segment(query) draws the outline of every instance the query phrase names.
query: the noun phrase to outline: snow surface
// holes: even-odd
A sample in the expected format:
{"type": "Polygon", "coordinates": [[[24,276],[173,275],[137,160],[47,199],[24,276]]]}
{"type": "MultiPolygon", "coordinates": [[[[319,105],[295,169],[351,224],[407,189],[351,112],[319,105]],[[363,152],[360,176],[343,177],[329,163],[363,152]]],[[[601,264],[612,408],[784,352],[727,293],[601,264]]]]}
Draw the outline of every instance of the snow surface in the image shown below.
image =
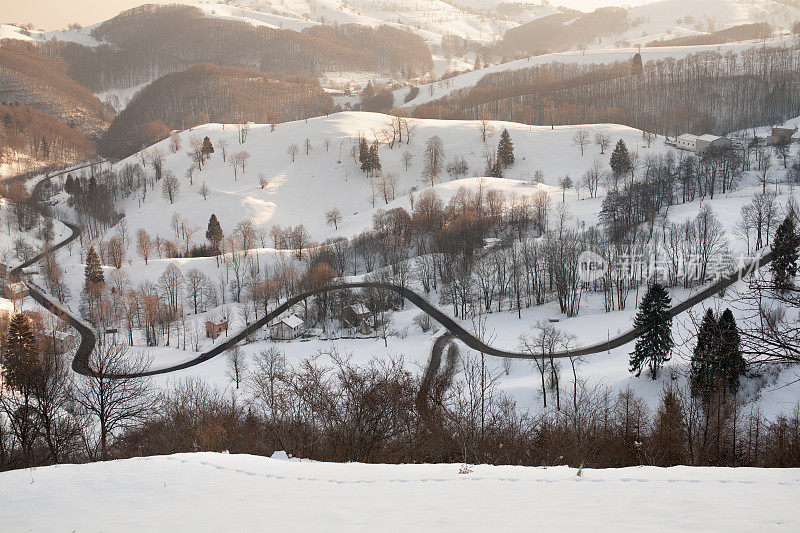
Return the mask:
{"type": "Polygon", "coordinates": [[[798,530],[800,523],[800,469],[774,469],[675,467],[671,468],[639,467],[598,470],[560,467],[473,466],[471,472],[459,475],[459,464],[394,465],[350,463],[341,464],[291,460],[279,451],[274,458],[214,453],[195,453],[19,470],[0,473],[0,522],[6,532],[31,531],[191,531],[195,532],[242,531],[532,531],[709,531],[798,530]]]}

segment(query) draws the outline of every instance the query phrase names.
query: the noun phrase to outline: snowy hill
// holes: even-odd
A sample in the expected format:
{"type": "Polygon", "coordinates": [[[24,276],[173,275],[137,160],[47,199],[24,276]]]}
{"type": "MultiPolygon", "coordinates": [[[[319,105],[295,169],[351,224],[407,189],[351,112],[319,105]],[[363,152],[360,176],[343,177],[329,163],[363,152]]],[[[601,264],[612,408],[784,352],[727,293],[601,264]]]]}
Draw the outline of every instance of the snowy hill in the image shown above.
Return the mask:
{"type": "MultiPolygon", "coordinates": [[[[531,194],[536,188],[526,186],[537,170],[544,172],[544,184],[552,187],[551,193],[560,200],[560,192],[554,188],[565,173],[578,178],[597,158],[607,165],[609,152],[601,156],[595,147],[590,147],[582,158],[570,144],[576,131],[585,128],[593,139],[594,133],[606,133],[616,140],[621,137],[630,147],[644,146],[641,131],[621,125],[595,124],[586,126],[532,127],[522,124],[494,122],[492,135],[483,146],[477,121],[412,120],[415,127],[411,143],[380,144],[379,154],[384,173],[391,172],[398,177],[397,199],[388,205],[379,196],[373,205],[370,184],[351,155],[351,148],[361,133],[370,143],[386,126],[390,116],[374,113],[347,112],[277,125],[274,132],[269,125],[253,125],[243,146],[237,143],[238,133],[234,125],[208,124],[180,134],[183,149],[171,155],[168,139],[155,146],[166,155],[165,168],[179,177],[182,189],[174,204],[162,197],[159,190],[149,192],[143,203],[132,197],[118,206],[125,213],[129,231],[143,228],[153,234],[169,235],[171,213],[180,213],[192,224],[204,227],[212,211],[217,214],[227,235],[240,220],[251,219],[260,226],[304,224],[314,240],[321,241],[329,237],[354,235],[371,226],[373,213],[379,208],[410,207],[407,195],[411,188],[423,189],[422,171],[424,166],[423,153],[426,141],[436,134],[443,140],[447,162],[462,155],[469,166],[467,176],[485,176],[484,150],[494,150],[503,127],[508,129],[516,146],[517,162],[504,176],[524,183],[513,183],[519,194],[531,194]],[[229,162],[224,162],[219,148],[200,172],[196,172],[191,186],[185,174],[191,163],[185,152],[191,138],[208,136],[215,147],[227,140],[230,153],[245,150],[251,154],[243,174],[239,168],[237,177],[229,162]],[[337,206],[345,218],[337,230],[325,224],[323,212],[337,206]],[[204,181],[211,191],[207,201],[196,191],[204,181]],[[402,159],[406,150],[414,156],[406,172],[402,159]],[[286,150],[294,144],[299,150],[294,163],[286,150]],[[266,177],[270,184],[261,189],[258,175],[266,177]],[[306,138],[311,144],[310,154],[306,156],[304,148],[306,138]]],[[[114,165],[117,170],[141,160],[139,153],[114,165]]],[[[654,153],[673,150],[657,140],[647,151],[654,153]]],[[[587,223],[592,223],[597,210],[587,214],[587,223]]],[[[438,181],[450,181],[450,177],[444,172],[438,181]]]]}
{"type": "Polygon", "coordinates": [[[662,469],[651,467],[579,471],[568,467],[541,468],[479,465],[462,475],[458,464],[403,465],[336,464],[213,453],[197,453],[10,471],[0,474],[0,495],[5,503],[0,513],[4,531],[262,531],[273,528],[284,531],[529,531],[533,528],[544,531],[629,531],[653,528],[663,531],[744,531],[800,528],[800,469],[703,468],[679,467],[662,469]]]}

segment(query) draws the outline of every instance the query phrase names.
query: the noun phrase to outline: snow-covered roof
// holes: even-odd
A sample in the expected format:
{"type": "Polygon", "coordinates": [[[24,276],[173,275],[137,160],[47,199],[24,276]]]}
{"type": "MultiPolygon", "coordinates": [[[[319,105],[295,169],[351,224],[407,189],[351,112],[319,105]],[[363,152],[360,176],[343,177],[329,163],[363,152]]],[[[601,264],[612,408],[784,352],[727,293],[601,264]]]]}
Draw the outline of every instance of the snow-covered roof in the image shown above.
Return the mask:
{"type": "Polygon", "coordinates": [[[681,140],[687,142],[696,142],[697,138],[697,136],[692,134],[683,134],[678,137],[678,140],[681,140]]]}
{"type": "Polygon", "coordinates": [[[711,134],[707,134],[697,137],[698,140],[701,140],[710,143],[722,138],[724,138],[719,136],[711,134]]]}
{"type": "Polygon", "coordinates": [[[362,303],[358,303],[350,306],[355,313],[359,315],[365,314],[369,314],[370,312],[368,308],[362,303]]]}
{"type": "Polygon", "coordinates": [[[280,319],[277,323],[282,323],[293,329],[300,327],[304,323],[302,319],[293,314],[289,315],[284,317],[280,319]]]}
{"type": "Polygon", "coordinates": [[[52,335],[55,338],[63,341],[73,339],[74,337],[73,335],[67,332],[58,331],[54,331],[52,335]]]}

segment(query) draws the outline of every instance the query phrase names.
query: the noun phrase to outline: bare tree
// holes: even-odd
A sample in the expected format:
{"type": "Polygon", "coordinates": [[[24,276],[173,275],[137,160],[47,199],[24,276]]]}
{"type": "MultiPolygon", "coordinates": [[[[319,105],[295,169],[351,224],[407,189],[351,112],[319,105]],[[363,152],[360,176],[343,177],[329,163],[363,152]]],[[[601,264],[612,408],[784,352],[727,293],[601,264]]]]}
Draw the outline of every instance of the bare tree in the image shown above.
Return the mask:
{"type": "Polygon", "coordinates": [[[559,179],[559,185],[562,191],[562,202],[565,202],[565,195],[566,191],[571,187],[573,183],[571,178],[568,174],[559,179]]]}
{"type": "Polygon", "coordinates": [[[595,144],[597,144],[600,149],[600,153],[604,155],[605,151],[610,145],[611,140],[609,135],[601,133],[596,133],[594,138],[595,144]]]}
{"type": "Polygon", "coordinates": [[[100,456],[101,460],[108,460],[108,443],[117,431],[131,427],[142,421],[150,414],[152,407],[152,400],[150,396],[151,384],[149,378],[129,377],[145,372],[150,364],[150,358],[142,356],[128,357],[127,346],[113,342],[104,342],[98,344],[87,360],[92,375],[79,378],[75,399],[84,410],[98,421],[100,456]]]}
{"type": "Polygon", "coordinates": [[[267,177],[263,173],[259,173],[258,178],[259,184],[261,188],[261,189],[265,189],[269,183],[269,181],[267,177]]]}
{"type": "Polygon", "coordinates": [[[307,156],[309,155],[312,148],[312,144],[309,138],[306,138],[304,142],[304,146],[305,152],[307,156]]]}
{"type": "Polygon", "coordinates": [[[445,162],[445,157],[444,144],[442,140],[439,136],[434,135],[426,141],[425,156],[425,164],[424,175],[433,187],[436,179],[439,175],[445,162]]]}
{"type": "Polygon", "coordinates": [[[401,156],[402,162],[404,166],[404,170],[407,172],[410,166],[413,159],[413,155],[410,151],[406,150],[401,156]]]}
{"type": "Polygon", "coordinates": [[[107,254],[112,266],[118,269],[121,268],[125,258],[126,252],[126,248],[122,239],[118,236],[114,236],[109,239],[107,245],[107,254]]]}
{"type": "Polygon", "coordinates": [[[327,225],[334,225],[336,230],[338,230],[338,225],[342,220],[342,216],[341,212],[338,208],[334,207],[333,208],[325,212],[325,217],[327,225]]]}
{"type": "Polygon", "coordinates": [[[287,149],[287,153],[291,156],[292,160],[292,162],[296,162],[295,161],[296,156],[299,151],[299,147],[295,144],[291,144],[287,149]]]}
{"type": "Polygon", "coordinates": [[[247,371],[247,361],[239,346],[235,346],[234,348],[226,352],[226,375],[235,385],[236,389],[239,389],[239,386],[247,371]]]}
{"type": "Polygon", "coordinates": [[[198,192],[206,201],[210,193],[210,189],[207,185],[205,181],[204,180],[198,190],[198,192]]]}
{"type": "Polygon", "coordinates": [[[583,185],[589,192],[591,198],[595,198],[597,196],[597,192],[603,171],[603,165],[599,160],[595,160],[592,165],[584,174],[582,178],[583,185]]]}
{"type": "Polygon", "coordinates": [[[176,197],[178,196],[180,188],[180,184],[177,178],[170,170],[165,172],[162,182],[162,195],[164,198],[169,200],[170,204],[173,204],[176,197]]]}
{"type": "Polygon", "coordinates": [[[137,252],[147,264],[149,258],[153,248],[153,243],[151,238],[147,231],[142,228],[138,229],[136,234],[137,240],[137,252]]]}
{"type": "Polygon", "coordinates": [[[588,132],[582,128],[577,130],[572,139],[572,144],[579,147],[582,156],[584,155],[585,147],[588,145],[590,141],[588,132]]]}
{"type": "Polygon", "coordinates": [[[180,149],[181,145],[180,138],[177,132],[171,132],[170,137],[169,146],[171,153],[176,154],[180,149]]]}
{"type": "Polygon", "coordinates": [[[221,149],[223,158],[223,162],[227,162],[227,158],[228,150],[230,146],[230,142],[225,138],[220,138],[217,142],[217,146],[221,149]]]}

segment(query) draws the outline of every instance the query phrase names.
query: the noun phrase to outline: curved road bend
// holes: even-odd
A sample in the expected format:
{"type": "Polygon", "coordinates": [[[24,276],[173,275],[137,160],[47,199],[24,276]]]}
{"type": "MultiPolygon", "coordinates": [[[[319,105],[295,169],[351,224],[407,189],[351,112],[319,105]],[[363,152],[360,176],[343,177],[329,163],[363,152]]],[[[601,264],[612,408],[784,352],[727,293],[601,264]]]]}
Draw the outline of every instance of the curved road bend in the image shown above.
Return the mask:
{"type": "MultiPolygon", "coordinates": [[[[332,290],[371,288],[394,292],[409,301],[444,327],[450,335],[472,349],[492,356],[517,359],[536,359],[538,355],[525,352],[509,351],[487,345],[420,295],[407,288],[387,283],[375,282],[344,282],[301,293],[290,298],[262,318],[247,326],[241,331],[196,357],[181,363],[135,374],[108,375],[113,378],[152,376],[189,368],[202,363],[228,350],[306,298],[332,290]]],[[[60,316],[80,333],[82,339],[72,362],[73,370],[83,375],[93,375],[94,371],[89,366],[89,356],[96,342],[96,333],[90,326],[62,305],[54,301],[33,283],[27,282],[31,296],[49,311],[60,316]]],[[[772,258],[771,250],[761,256],[672,307],[669,315],[673,317],[702,301],[715,295],[752,272],[768,264],[772,258]]],[[[555,353],[547,357],[563,358],[587,355],[603,352],[622,346],[634,340],[641,333],[640,329],[633,328],[623,333],[605,341],[555,353]]],[[[12,270],[12,274],[19,275],[23,269],[75,240],[80,235],[80,228],[72,224],[65,223],[74,233],[68,238],[12,270]]],[[[441,349],[445,343],[443,338],[441,343],[434,343],[441,349]]]]}

